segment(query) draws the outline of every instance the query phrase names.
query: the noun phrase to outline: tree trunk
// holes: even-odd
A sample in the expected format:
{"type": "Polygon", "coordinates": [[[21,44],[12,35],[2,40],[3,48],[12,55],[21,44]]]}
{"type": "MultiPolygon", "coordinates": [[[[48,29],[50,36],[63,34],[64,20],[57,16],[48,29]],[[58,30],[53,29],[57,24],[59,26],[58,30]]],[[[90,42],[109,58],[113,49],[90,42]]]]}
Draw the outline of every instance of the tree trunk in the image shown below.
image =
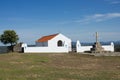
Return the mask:
{"type": "Polygon", "coordinates": [[[14,52],[13,48],[13,44],[11,43],[10,49],[13,53],[14,52]]]}

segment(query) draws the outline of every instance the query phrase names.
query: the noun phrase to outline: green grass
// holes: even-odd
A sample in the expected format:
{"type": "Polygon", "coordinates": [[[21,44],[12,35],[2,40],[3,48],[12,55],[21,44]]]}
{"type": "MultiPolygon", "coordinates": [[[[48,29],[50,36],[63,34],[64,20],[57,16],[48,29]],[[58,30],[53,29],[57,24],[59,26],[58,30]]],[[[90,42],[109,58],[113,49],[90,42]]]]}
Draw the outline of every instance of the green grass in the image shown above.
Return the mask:
{"type": "Polygon", "coordinates": [[[34,53],[30,54],[14,53],[11,53],[7,54],[0,54],[0,80],[120,80],[120,57],[96,57],[87,55],[75,54],[40,54],[34,53]]]}

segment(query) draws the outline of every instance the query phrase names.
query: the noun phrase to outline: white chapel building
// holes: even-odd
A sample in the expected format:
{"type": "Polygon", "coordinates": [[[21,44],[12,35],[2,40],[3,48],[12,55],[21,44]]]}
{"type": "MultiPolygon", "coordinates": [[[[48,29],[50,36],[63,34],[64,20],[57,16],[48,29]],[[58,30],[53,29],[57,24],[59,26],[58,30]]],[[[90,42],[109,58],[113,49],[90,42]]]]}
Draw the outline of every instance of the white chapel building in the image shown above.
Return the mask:
{"type": "Polygon", "coordinates": [[[72,45],[71,42],[72,42],[71,39],[70,39],[62,34],[60,33],[56,34],[55,34],[44,36],[42,37],[37,40],[36,41],[36,46],[34,47],[26,47],[28,46],[24,47],[24,52],[27,53],[32,53],[30,52],[37,53],[35,52],[40,53],[55,53],[53,52],[58,53],[63,53],[61,52],[65,53],[63,52],[67,53],[71,51],[72,51],[71,46],[72,45]]]}

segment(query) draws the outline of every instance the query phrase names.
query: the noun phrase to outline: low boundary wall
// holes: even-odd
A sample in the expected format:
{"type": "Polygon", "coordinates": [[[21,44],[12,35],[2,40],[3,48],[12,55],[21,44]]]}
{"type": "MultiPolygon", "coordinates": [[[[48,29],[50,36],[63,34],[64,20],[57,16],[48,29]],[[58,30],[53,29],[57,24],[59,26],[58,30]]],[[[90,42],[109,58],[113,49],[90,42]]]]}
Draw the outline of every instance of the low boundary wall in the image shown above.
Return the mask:
{"type": "MultiPolygon", "coordinates": [[[[93,46],[81,46],[81,45],[79,41],[77,41],[76,46],[76,51],[77,53],[81,52],[90,51],[92,47],[93,46]]],[[[114,43],[112,41],[110,45],[104,45],[102,46],[106,52],[107,51],[114,52],[114,43]]]]}
{"type": "Polygon", "coordinates": [[[68,53],[69,52],[68,48],[64,46],[62,47],[36,47],[38,46],[34,47],[27,47],[27,44],[23,44],[22,47],[24,49],[23,52],[26,53],[68,53]]]}

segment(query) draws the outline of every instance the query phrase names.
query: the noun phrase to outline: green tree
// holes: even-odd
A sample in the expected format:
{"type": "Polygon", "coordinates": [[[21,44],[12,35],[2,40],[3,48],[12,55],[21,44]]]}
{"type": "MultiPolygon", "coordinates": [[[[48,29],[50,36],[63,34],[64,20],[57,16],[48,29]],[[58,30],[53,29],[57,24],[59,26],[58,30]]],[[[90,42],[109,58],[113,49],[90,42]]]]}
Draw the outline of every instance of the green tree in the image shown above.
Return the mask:
{"type": "Polygon", "coordinates": [[[3,44],[7,45],[5,44],[10,44],[10,48],[13,52],[13,45],[15,45],[19,39],[19,38],[15,31],[13,30],[6,30],[3,32],[4,33],[0,35],[0,40],[3,44]]]}

